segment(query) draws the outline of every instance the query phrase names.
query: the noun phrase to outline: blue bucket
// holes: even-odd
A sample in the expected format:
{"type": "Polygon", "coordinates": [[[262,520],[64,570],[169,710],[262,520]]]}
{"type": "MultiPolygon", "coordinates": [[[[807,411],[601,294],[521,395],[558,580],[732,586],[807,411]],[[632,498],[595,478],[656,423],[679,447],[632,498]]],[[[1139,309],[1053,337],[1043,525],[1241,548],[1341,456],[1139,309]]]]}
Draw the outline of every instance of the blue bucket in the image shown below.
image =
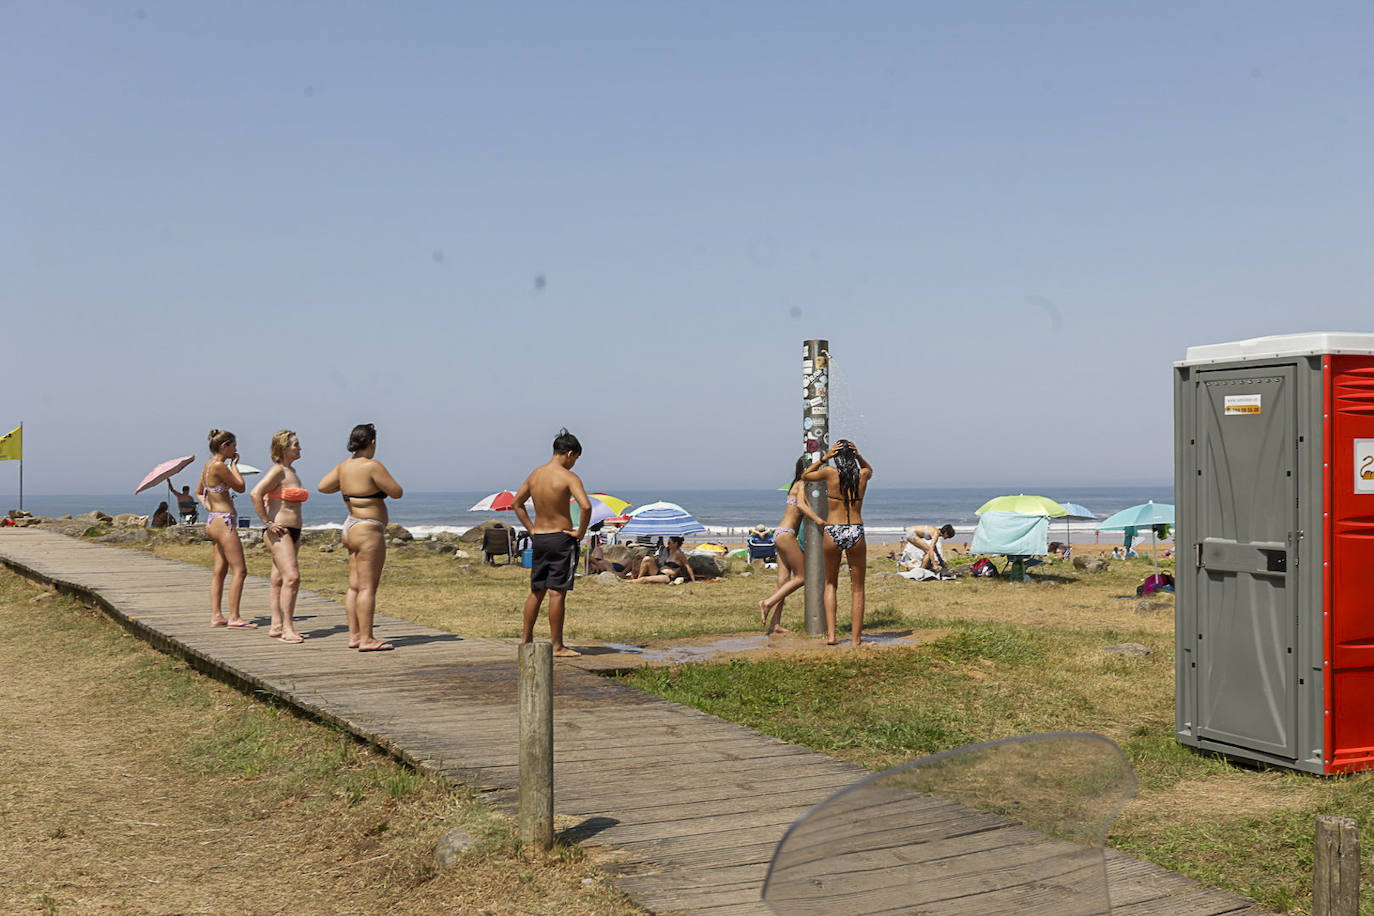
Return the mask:
{"type": "Polygon", "coordinates": [[[521,551],[520,560],[522,568],[532,568],[533,547],[528,547],[521,551]]]}

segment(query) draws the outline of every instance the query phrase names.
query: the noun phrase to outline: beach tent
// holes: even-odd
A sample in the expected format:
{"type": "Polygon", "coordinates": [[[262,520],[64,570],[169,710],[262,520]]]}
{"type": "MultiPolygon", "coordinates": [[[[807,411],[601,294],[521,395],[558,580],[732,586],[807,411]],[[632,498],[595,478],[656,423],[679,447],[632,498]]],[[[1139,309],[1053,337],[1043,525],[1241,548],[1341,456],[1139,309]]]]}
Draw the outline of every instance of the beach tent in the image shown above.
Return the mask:
{"type": "Polygon", "coordinates": [[[973,535],[969,550],[971,554],[997,554],[1009,556],[1042,556],[1048,551],[1048,517],[1027,515],[1015,512],[987,511],[982,514],[973,535]]]}

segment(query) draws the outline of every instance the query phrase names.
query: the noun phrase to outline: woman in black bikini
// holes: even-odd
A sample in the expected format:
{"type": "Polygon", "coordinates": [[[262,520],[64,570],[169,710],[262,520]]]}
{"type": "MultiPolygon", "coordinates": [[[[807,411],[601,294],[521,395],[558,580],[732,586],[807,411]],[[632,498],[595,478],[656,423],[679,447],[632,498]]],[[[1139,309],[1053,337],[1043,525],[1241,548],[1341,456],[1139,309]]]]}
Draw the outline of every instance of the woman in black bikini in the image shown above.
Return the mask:
{"type": "Polygon", "coordinates": [[[827,630],[827,645],[837,645],[836,630],[838,573],[841,557],[847,558],[850,571],[851,597],[851,646],[860,647],[865,605],[866,547],[861,511],[866,489],[874,471],[852,441],[841,439],[803,474],[803,480],[823,481],[827,484],[828,515],[824,529],[824,544],[826,575],[824,600],[827,630]],[[834,468],[825,464],[833,458],[834,468]]]}
{"type": "Polygon", "coordinates": [[[290,644],[299,644],[306,638],[294,627],[294,611],[301,580],[298,559],[302,525],[302,505],[309,496],[292,464],[301,456],[300,442],[294,431],[282,429],[272,437],[270,449],[273,465],[251,491],[252,506],[265,525],[264,536],[272,551],[273,565],[270,581],[271,626],[268,635],[290,644]]]}
{"type": "Polygon", "coordinates": [[[244,493],[245,483],[238,469],[239,458],[234,433],[213,428],[209,434],[210,459],[205,465],[195,491],[196,496],[203,499],[207,508],[206,533],[214,545],[210,598],[212,627],[256,628],[257,624],[240,618],[240,601],[247,573],[242,544],[239,538],[237,516],[231,492],[244,493]],[[232,570],[229,593],[230,615],[226,620],[222,612],[222,596],[225,577],[232,570]]]}
{"type": "Polygon", "coordinates": [[[384,500],[402,498],[403,490],[383,464],[375,460],[376,430],[372,424],[361,424],[353,429],[347,446],[352,456],[335,467],[321,480],[318,488],[321,493],[341,493],[350,512],[343,529],[343,543],[349,552],[350,572],[346,604],[350,634],[348,647],[364,651],[386,651],[395,647],[375,638],[373,632],[376,592],[386,555],[385,537],[388,514],[384,500]]]}
{"type": "Polygon", "coordinates": [[[797,535],[803,516],[822,526],[826,523],[811,507],[805,495],[805,485],[801,477],[810,464],[806,456],[797,459],[792,483],[789,488],[784,515],[774,533],[774,539],[778,560],[778,586],[775,592],[758,604],[765,635],[786,631],[780,624],[785,598],[805,585],[804,557],[797,535]],[[770,623],[769,610],[774,612],[770,623]]]}

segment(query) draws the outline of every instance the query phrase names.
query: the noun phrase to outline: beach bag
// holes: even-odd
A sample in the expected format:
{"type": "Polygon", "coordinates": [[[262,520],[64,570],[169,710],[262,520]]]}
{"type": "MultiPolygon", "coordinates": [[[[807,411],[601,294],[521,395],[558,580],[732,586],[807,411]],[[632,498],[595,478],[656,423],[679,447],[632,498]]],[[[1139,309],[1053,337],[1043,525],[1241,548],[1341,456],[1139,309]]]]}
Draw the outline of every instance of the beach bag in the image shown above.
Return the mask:
{"type": "Polygon", "coordinates": [[[977,577],[994,577],[998,575],[997,569],[993,563],[985,558],[981,558],[971,564],[970,569],[973,575],[977,577]]]}

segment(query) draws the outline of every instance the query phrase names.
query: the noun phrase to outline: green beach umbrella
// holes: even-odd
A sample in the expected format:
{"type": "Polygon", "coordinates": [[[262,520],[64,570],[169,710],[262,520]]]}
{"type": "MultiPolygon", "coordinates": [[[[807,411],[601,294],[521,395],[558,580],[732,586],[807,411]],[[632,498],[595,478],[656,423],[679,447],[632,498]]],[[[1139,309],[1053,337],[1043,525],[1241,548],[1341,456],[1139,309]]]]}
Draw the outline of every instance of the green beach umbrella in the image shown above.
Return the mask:
{"type": "Polygon", "coordinates": [[[989,511],[1011,512],[1024,515],[1056,517],[1066,516],[1070,512],[1064,506],[1046,497],[1035,495],[1019,494],[995,497],[975,511],[979,515],[989,511]]]}

